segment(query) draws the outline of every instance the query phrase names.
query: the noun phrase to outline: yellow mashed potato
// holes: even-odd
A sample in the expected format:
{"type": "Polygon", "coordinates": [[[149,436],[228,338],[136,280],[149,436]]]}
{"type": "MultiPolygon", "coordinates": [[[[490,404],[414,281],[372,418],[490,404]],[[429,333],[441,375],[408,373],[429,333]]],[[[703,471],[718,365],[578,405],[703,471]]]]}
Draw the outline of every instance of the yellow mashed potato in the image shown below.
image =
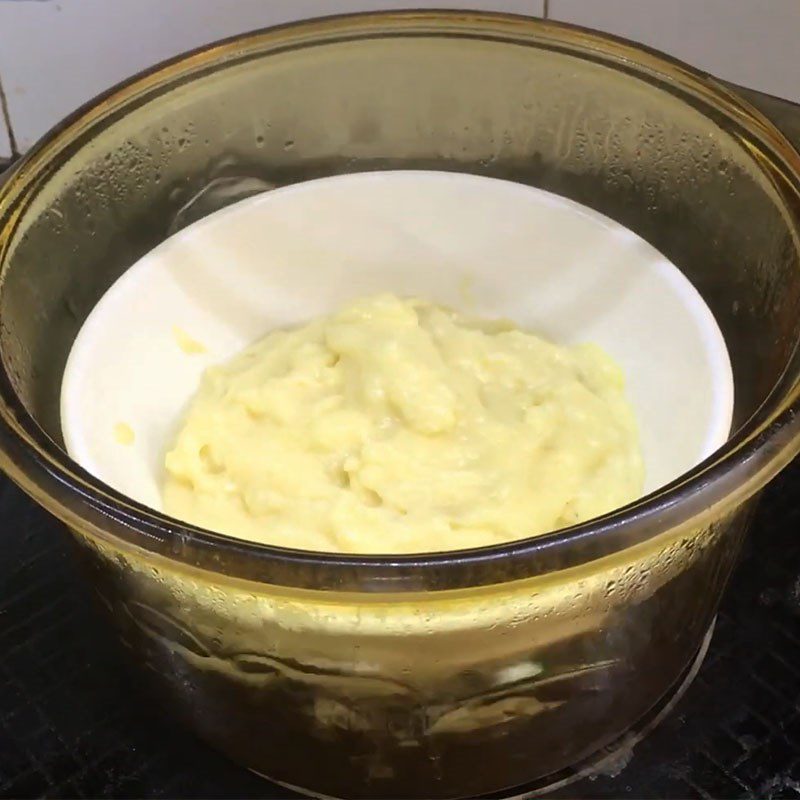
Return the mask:
{"type": "Polygon", "coordinates": [[[382,295],[356,301],[339,312],[295,329],[274,331],[229,362],[207,371],[166,461],[165,508],[171,515],[239,538],[309,550],[355,553],[408,553],[457,549],[504,542],[539,534],[605,513],[636,498],[642,491],[643,469],[635,418],[626,397],[620,368],[596,346],[560,347],[505,323],[476,321],[430,303],[382,295]]]}

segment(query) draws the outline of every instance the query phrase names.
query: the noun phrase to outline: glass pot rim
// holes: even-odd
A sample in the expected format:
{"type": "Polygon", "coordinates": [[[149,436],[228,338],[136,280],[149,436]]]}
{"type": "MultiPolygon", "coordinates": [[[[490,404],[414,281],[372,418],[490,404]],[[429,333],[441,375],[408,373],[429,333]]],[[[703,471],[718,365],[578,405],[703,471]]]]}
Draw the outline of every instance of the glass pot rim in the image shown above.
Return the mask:
{"type": "MultiPolygon", "coordinates": [[[[238,540],[179,522],[130,500],[87,473],[37,424],[16,393],[4,359],[0,360],[0,467],[41,505],[72,527],[96,539],[231,577],[279,586],[332,591],[391,593],[459,589],[503,583],[571,568],[645,542],[668,530],[713,522],[756,492],[800,451],[800,355],[796,344],[785,372],[761,407],[720,450],[677,480],[628,506],[588,522],[536,537],[475,549],[413,555],[362,556],[292,550],[238,540]]],[[[800,156],[767,119],[714,78],[660,53],[618,38],[560,23],[500,13],[435,10],[360,13],[309,20],[238,35],[173,58],[136,75],[83,106],[48,133],[0,182],[0,264],[12,239],[16,221],[22,217],[27,197],[76,151],[111,122],[179,84],[205,76],[219,68],[289,50],[377,37],[466,38],[527,46],[577,56],[646,80],[723,118],[753,153],[783,202],[795,242],[800,242],[800,156]]]]}

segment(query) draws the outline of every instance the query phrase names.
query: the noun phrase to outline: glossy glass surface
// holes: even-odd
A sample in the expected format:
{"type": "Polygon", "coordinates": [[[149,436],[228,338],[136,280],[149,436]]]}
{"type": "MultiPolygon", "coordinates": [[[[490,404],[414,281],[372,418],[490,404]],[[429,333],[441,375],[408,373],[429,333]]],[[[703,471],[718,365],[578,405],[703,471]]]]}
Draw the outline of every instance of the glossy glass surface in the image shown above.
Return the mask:
{"type": "Polygon", "coordinates": [[[206,49],[141,76],[68,120],[20,163],[0,191],[0,466],[75,531],[97,587],[127,643],[163,696],[207,738],[245,764],[278,780],[329,795],[375,797],[469,797],[545,776],[600,748],[632,724],[666,692],[701,644],[738,550],[751,498],[798,450],[800,295],[800,159],[770,124],[716,82],[657,55],[585,31],[518,18],[464,13],[406,13],[332,19],[258,33],[206,49]],[[555,191],[607,213],[650,241],[687,274],[716,315],[731,350],[736,386],[735,434],[726,446],[691,474],[635,506],[574,529],[498,548],[406,558],[347,558],[249,545],[182,526],[116,496],[69,461],[60,446],[58,398],[62,369],[73,338],[94,302],[126,267],[176,228],[249,192],[316,176],[387,167],[451,169],[513,179],[555,191]]]}

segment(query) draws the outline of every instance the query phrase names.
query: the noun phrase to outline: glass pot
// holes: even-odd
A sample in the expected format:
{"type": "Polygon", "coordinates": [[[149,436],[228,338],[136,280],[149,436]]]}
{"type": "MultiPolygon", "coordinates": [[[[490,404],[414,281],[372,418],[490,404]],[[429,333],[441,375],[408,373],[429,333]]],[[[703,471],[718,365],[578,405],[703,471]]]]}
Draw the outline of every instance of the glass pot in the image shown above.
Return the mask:
{"type": "Polygon", "coordinates": [[[321,794],[362,798],[475,796],[550,776],[613,742],[663,699],[695,656],[712,622],[757,492],[800,448],[800,313],[800,158],[768,121],[713,79],[652,52],[584,30],[511,16],[472,13],[408,12],[325,19],[249,34],[199,50],[142,74],[82,109],[45,137],[8,175],[0,193],[0,467],[69,527],[124,643],[163,699],[204,738],[243,764],[275,780],[321,794]],[[236,541],[178,523],[127,500],[88,475],[63,452],[58,412],[61,375],[71,343],[91,307],[123,270],[180,225],[255,190],[347,171],[430,167],[506,178],[551,190],[600,210],[649,240],[686,273],[714,311],[731,350],[736,394],[734,429],[729,442],[703,464],[653,495],[599,520],[530,540],[490,548],[406,557],[349,557],[279,549],[236,541]]]}

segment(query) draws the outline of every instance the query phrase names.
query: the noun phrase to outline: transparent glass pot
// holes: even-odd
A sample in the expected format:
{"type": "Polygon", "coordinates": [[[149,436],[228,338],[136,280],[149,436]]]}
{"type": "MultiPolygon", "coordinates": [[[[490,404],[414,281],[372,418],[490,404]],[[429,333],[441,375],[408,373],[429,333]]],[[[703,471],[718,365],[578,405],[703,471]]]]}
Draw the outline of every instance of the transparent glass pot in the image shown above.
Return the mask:
{"type": "Polygon", "coordinates": [[[716,81],[662,56],[592,32],[508,16],[470,13],[410,12],[326,19],[247,35],[198,51],[138,76],[75,114],[46,137],[8,176],[0,192],[0,467],[70,528],[123,641],[163,699],[203,737],[243,764],[276,780],[325,795],[404,798],[474,796],[549,776],[608,744],[642,718],[669,690],[702,645],[736,556],[752,499],[800,447],[798,334],[800,330],[799,157],[768,122],[716,81]],[[445,554],[362,558],[284,550],[235,541],[177,523],[119,496],[80,469],[62,450],[58,409],[60,381],[69,347],[88,311],[118,275],[178,225],[253,190],[348,171],[405,167],[451,169],[507,178],[552,190],[598,209],[647,238],[685,272],[715,312],[732,354],[736,394],[734,433],[728,443],[697,469],[642,501],[591,523],[510,545],[445,554]]]}

